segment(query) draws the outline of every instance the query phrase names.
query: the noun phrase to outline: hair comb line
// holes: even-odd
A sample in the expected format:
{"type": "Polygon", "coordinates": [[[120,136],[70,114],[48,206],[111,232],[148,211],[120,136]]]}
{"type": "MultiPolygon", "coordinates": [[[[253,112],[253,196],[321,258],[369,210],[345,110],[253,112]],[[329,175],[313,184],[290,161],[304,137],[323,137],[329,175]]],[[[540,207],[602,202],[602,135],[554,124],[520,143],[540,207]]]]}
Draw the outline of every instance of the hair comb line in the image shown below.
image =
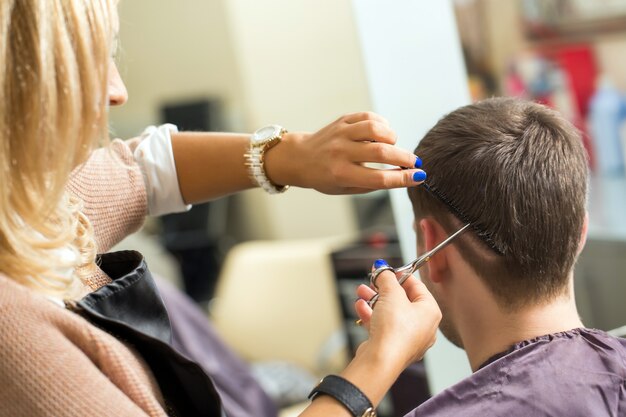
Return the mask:
{"type": "Polygon", "coordinates": [[[498,248],[498,247],[490,234],[478,228],[472,220],[460,210],[442,193],[426,181],[422,183],[422,185],[426,191],[436,198],[446,206],[451,213],[464,223],[469,223],[479,238],[499,255],[503,256],[504,252],[498,248]]]}

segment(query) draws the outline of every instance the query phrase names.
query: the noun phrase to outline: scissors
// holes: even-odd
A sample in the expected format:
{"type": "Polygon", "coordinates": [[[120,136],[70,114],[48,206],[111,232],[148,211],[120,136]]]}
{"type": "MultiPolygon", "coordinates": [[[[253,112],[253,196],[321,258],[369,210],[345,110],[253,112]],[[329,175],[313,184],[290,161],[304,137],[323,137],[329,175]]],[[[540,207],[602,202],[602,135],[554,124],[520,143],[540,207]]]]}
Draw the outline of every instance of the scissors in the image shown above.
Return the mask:
{"type": "MultiPolygon", "coordinates": [[[[385,266],[378,268],[369,274],[368,275],[372,287],[377,288],[376,281],[379,275],[383,272],[389,270],[395,273],[398,278],[399,285],[401,285],[417,270],[429,261],[433,255],[448,245],[458,236],[468,229],[472,223],[468,223],[444,240],[434,248],[420,256],[415,260],[405,265],[398,268],[393,268],[389,266],[385,266]]],[[[367,303],[372,309],[380,296],[377,292],[367,303]]],[[[356,324],[360,324],[361,320],[358,320],[356,324]]]]}

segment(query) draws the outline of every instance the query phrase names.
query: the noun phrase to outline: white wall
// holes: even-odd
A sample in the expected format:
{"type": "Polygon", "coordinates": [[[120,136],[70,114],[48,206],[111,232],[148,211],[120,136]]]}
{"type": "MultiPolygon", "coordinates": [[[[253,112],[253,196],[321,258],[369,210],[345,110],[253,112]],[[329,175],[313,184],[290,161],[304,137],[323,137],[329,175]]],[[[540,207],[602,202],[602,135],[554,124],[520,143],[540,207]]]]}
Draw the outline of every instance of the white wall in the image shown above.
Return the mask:
{"type": "MultiPolygon", "coordinates": [[[[129,89],[130,100],[124,107],[110,110],[115,135],[128,138],[137,134],[147,125],[159,122],[158,106],[165,100],[214,96],[224,100],[228,126],[231,130],[250,132],[266,124],[279,123],[291,130],[316,130],[347,112],[368,109],[369,101],[349,0],[290,1],[286,0],[128,0],[120,2],[122,56],[120,69],[129,89]]],[[[286,195],[269,197],[256,189],[238,196],[237,226],[243,239],[305,238],[351,234],[356,232],[355,215],[350,197],[329,197],[307,190],[290,190],[286,195]]]]}
{"type": "Polygon", "coordinates": [[[226,3],[237,58],[243,77],[243,84],[246,94],[246,108],[248,125],[257,126],[278,121],[294,128],[312,130],[320,127],[345,112],[361,110],[370,105],[349,0],[230,0],[226,3]]]}
{"type": "MultiPolygon", "coordinates": [[[[463,61],[451,1],[432,1],[396,0],[392,2],[382,2],[378,0],[353,0],[355,13],[374,110],[386,116],[399,134],[399,146],[408,149],[414,149],[418,141],[437,120],[446,113],[470,102],[465,67],[463,61]]],[[[464,352],[455,347],[439,334],[437,342],[427,354],[425,362],[431,391],[435,394],[470,374],[470,368],[464,352]]],[[[391,194],[395,217],[404,257],[408,261],[416,257],[416,243],[412,227],[413,217],[411,205],[404,189],[397,189],[391,194]]]]}
{"type": "Polygon", "coordinates": [[[241,128],[241,106],[242,96],[239,77],[222,0],[179,0],[175,1],[151,0],[128,0],[120,2],[120,69],[129,91],[129,101],[123,107],[111,110],[111,121],[117,135],[121,137],[130,137],[140,133],[146,125],[160,122],[159,107],[163,101],[212,96],[218,97],[224,100],[226,114],[235,129],[241,128]]]}
{"type": "MultiPolygon", "coordinates": [[[[273,123],[281,124],[290,130],[317,130],[344,113],[369,109],[367,88],[350,7],[349,0],[228,0],[227,5],[229,24],[234,41],[233,46],[241,75],[245,101],[245,120],[250,129],[273,123]]],[[[350,197],[326,196],[307,190],[290,190],[282,196],[267,196],[256,190],[245,194],[246,206],[256,208],[246,216],[247,228],[258,236],[274,238],[298,238],[350,234],[356,231],[355,215],[350,197]]]]}

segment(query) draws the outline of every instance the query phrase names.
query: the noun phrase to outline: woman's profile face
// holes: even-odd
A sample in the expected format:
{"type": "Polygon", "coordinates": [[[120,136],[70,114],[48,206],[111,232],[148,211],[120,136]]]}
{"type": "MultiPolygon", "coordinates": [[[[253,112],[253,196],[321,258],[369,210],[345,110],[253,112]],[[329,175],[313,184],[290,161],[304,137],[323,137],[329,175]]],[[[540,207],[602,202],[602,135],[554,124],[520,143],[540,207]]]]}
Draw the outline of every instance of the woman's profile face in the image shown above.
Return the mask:
{"type": "MultiPolygon", "coordinates": [[[[128,99],[128,95],[126,87],[121,77],[113,56],[110,60],[107,91],[108,95],[108,101],[110,106],[116,106],[123,105],[128,99]]],[[[113,53],[115,53],[117,48],[117,40],[119,32],[119,16],[115,12],[113,23],[115,33],[114,36],[115,41],[113,48],[113,53]]]]}
{"type": "Polygon", "coordinates": [[[116,64],[112,58],[111,60],[108,74],[108,101],[110,106],[118,106],[124,104],[128,98],[128,94],[124,83],[120,75],[116,64]]]}

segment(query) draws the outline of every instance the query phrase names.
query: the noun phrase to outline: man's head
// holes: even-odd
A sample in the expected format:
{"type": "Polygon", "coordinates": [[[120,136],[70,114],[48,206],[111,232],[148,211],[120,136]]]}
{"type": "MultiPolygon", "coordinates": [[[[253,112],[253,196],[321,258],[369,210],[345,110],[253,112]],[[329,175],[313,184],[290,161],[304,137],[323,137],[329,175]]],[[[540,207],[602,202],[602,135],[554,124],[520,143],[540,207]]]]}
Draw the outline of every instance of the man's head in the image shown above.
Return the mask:
{"type": "Polygon", "coordinates": [[[424,161],[424,169],[429,175],[428,182],[436,196],[422,187],[410,188],[408,192],[413,205],[416,223],[425,218],[435,220],[449,235],[464,221],[471,221],[473,228],[454,242],[460,254],[493,295],[499,306],[512,311],[529,305],[548,301],[566,293],[569,287],[570,273],[578,253],[586,214],[585,208],[587,187],[587,160],[579,132],[558,113],[538,104],[507,98],[496,98],[463,107],[442,118],[424,137],[415,151],[424,161]]]}

